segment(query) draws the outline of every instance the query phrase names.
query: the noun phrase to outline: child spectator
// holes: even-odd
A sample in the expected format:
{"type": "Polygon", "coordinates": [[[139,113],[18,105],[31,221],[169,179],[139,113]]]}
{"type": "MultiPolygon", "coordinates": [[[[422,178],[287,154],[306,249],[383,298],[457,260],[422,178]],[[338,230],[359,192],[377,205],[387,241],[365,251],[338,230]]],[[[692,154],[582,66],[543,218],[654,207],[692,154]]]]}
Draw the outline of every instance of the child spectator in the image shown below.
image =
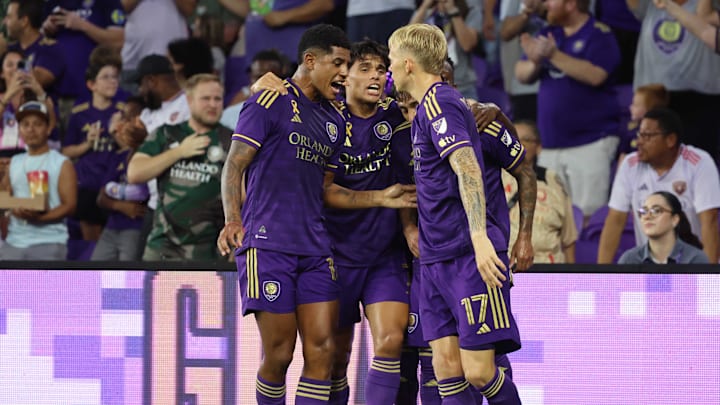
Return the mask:
{"type": "Polygon", "coordinates": [[[105,60],[103,64],[89,66],[86,73],[87,85],[92,93],[92,100],[74,106],[68,125],[68,130],[63,141],[62,153],[75,161],[75,167],[78,174],[78,208],[76,217],[79,221],[83,240],[98,241],[106,219],[105,214],[98,206],[96,202],[102,179],[111,168],[109,164],[115,154],[115,142],[106,129],[113,114],[123,109],[123,103],[113,101],[118,90],[121,65],[119,58],[105,60]]]}

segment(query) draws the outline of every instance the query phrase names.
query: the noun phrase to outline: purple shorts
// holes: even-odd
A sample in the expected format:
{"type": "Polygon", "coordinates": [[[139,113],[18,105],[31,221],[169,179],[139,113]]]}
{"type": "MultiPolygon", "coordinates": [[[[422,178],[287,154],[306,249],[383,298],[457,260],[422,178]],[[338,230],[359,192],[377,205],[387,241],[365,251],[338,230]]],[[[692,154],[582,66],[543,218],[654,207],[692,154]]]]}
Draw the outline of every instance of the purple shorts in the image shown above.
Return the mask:
{"type": "MultiPolygon", "coordinates": [[[[421,266],[421,282],[420,311],[423,324],[423,337],[429,341],[452,335],[458,336],[460,347],[467,350],[485,350],[494,348],[497,354],[508,353],[520,349],[519,332],[511,311],[509,275],[502,288],[490,287],[483,281],[477,269],[473,254],[467,254],[455,259],[421,266]]],[[[506,252],[499,252],[498,255],[509,269],[509,262],[506,252]]]]}
{"type": "Polygon", "coordinates": [[[385,262],[372,267],[358,267],[338,266],[339,282],[341,286],[339,328],[345,328],[361,321],[359,306],[359,302],[365,306],[376,303],[390,301],[408,303],[409,299],[408,269],[403,255],[395,255],[387,258],[385,262]]]}
{"type": "Polygon", "coordinates": [[[428,343],[423,336],[420,314],[420,296],[421,292],[420,275],[420,267],[418,259],[414,259],[412,263],[413,268],[411,285],[410,290],[410,297],[409,316],[407,332],[406,346],[413,347],[429,347],[428,343]]]}
{"type": "Polygon", "coordinates": [[[241,252],[236,253],[236,259],[240,291],[242,295],[243,316],[253,312],[288,313],[295,312],[298,305],[337,300],[340,294],[340,289],[332,257],[310,256],[297,256],[274,251],[250,248],[241,252]]]}

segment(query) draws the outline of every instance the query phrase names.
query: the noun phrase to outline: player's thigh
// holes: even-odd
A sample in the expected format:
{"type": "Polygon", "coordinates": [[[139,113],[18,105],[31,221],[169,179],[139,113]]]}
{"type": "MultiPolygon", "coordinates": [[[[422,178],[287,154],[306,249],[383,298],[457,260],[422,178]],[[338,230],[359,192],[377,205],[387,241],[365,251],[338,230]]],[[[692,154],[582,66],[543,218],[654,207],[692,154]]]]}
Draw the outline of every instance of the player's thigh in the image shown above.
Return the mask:
{"type": "MultiPolygon", "coordinates": [[[[500,349],[504,353],[518,349],[520,345],[519,334],[512,314],[509,291],[510,287],[510,277],[506,280],[500,288],[486,284],[477,270],[473,254],[467,254],[450,261],[444,262],[435,268],[435,282],[442,293],[456,323],[456,328],[460,347],[470,350],[500,349]]],[[[506,252],[497,253],[508,268],[508,258],[506,252]]],[[[425,335],[430,326],[423,318],[425,335]]],[[[423,290],[425,287],[423,277],[423,290]]]]}
{"type": "Polygon", "coordinates": [[[441,263],[435,263],[430,265],[421,265],[419,278],[420,282],[420,294],[418,294],[419,310],[420,313],[418,318],[422,321],[422,338],[426,341],[430,341],[453,335],[457,335],[457,322],[452,309],[454,298],[446,296],[450,293],[446,290],[445,282],[441,281],[443,267],[441,263]]]}
{"type": "Polygon", "coordinates": [[[409,301],[409,311],[407,331],[407,341],[406,345],[412,347],[428,347],[428,342],[423,338],[422,325],[422,319],[420,315],[420,294],[421,296],[420,269],[419,263],[417,259],[414,259],[412,265],[413,267],[409,301]]]}
{"type": "Polygon", "coordinates": [[[339,305],[337,300],[333,301],[319,302],[298,305],[297,310],[298,328],[304,349],[319,350],[325,351],[329,350],[334,352],[334,333],[337,328],[338,311],[339,305]]]}
{"type": "Polygon", "coordinates": [[[285,314],[294,313],[297,307],[296,300],[298,269],[298,260],[297,256],[285,254],[280,252],[251,248],[236,252],[236,262],[238,273],[238,279],[242,303],[243,316],[253,312],[266,312],[276,314],[285,314]]]}

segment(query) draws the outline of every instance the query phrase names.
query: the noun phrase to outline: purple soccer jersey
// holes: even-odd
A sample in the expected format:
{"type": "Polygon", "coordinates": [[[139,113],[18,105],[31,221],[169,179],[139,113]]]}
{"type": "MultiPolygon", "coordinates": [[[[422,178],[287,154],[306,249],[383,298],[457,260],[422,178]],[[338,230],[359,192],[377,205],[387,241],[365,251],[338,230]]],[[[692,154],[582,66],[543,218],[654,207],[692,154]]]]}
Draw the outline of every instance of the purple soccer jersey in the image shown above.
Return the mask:
{"type": "MultiPolygon", "coordinates": [[[[57,89],[60,96],[76,98],[86,95],[88,91],[85,81],[85,73],[88,67],[90,54],[98,44],[82,31],[61,28],[56,35],[58,47],[62,50],[67,68],[65,77],[58,85],[57,89]]],[[[88,0],[84,1],[70,0],[47,0],[44,12],[48,15],[58,6],[71,12],[75,12],[78,16],[101,29],[114,28],[123,28],[125,21],[125,15],[120,0],[88,0]]]]}
{"type": "Polygon", "coordinates": [[[124,103],[116,103],[104,110],[95,109],[89,101],[75,106],[68,122],[68,128],[63,143],[63,147],[84,143],[88,134],[93,125],[100,125],[102,129],[100,136],[87,152],[78,158],[75,162],[79,188],[98,190],[105,184],[102,180],[108,171],[116,169],[108,165],[114,157],[116,145],[114,140],[107,130],[110,119],[114,113],[122,110],[124,103]]]}
{"type": "Polygon", "coordinates": [[[515,137],[499,121],[494,121],[480,132],[485,170],[483,177],[485,182],[486,196],[486,203],[488,215],[495,219],[495,223],[498,224],[505,238],[504,243],[505,249],[495,249],[500,250],[507,250],[510,234],[510,226],[509,211],[504,191],[504,186],[502,180],[502,170],[512,171],[524,160],[525,150],[520,141],[515,137]]]}
{"type": "Polygon", "coordinates": [[[67,73],[65,58],[56,40],[44,37],[42,34],[37,40],[26,48],[22,49],[19,42],[13,43],[8,45],[8,51],[17,51],[23,54],[28,69],[32,67],[41,67],[51,72],[55,77],[56,83],[60,83],[62,79],[67,73]]]}
{"type": "Polygon", "coordinates": [[[606,25],[590,17],[586,24],[571,36],[566,37],[562,27],[552,26],[545,27],[539,34],[545,36],[552,34],[559,50],[574,58],[585,60],[603,69],[610,76],[601,86],[591,86],[573,79],[547,62],[540,73],[540,86],[538,94],[538,126],[543,138],[543,146],[549,148],[565,148],[588,144],[609,135],[617,135],[619,128],[620,107],[612,90],[613,73],[620,64],[620,52],[614,35],[606,25]]]}
{"type": "Polygon", "coordinates": [[[339,148],[345,142],[345,121],[340,111],[324,100],[318,104],[309,100],[291,81],[287,79],[288,95],[282,96],[275,92],[267,91],[256,94],[247,101],[240,112],[233,140],[245,143],[259,150],[247,170],[247,197],[242,209],[242,220],[246,231],[242,244],[244,248],[253,247],[304,256],[329,256],[331,252],[328,233],[323,222],[323,184],[325,171],[338,171],[339,148]]]}
{"type": "MultiPolygon", "coordinates": [[[[117,151],[108,156],[108,165],[109,169],[101,182],[103,186],[110,182],[115,182],[127,183],[127,169],[131,154],[131,150],[117,151]]],[[[107,221],[105,227],[109,229],[119,230],[134,229],[139,229],[142,227],[143,217],[133,219],[118,211],[109,211],[107,221]]]]}
{"type": "MultiPolygon", "coordinates": [[[[348,119],[346,126],[346,141],[340,149],[339,159],[340,167],[335,176],[334,182],[344,187],[355,190],[378,190],[383,189],[395,183],[398,177],[393,163],[395,150],[392,144],[396,140],[409,139],[410,125],[403,117],[395,101],[389,98],[379,103],[379,108],[374,116],[366,119],[354,116],[344,109],[348,119]]],[[[382,262],[391,250],[395,252],[401,251],[404,244],[399,236],[400,232],[397,210],[386,208],[375,208],[359,210],[340,210],[327,208],[325,212],[326,224],[333,246],[333,253],[335,260],[339,265],[359,267],[366,267],[382,262]]]]}
{"type": "MultiPolygon", "coordinates": [[[[444,83],[436,83],[427,92],[420,103],[412,128],[412,134],[414,155],[415,177],[417,188],[420,237],[420,259],[422,264],[434,263],[455,258],[472,251],[469,228],[464,208],[460,197],[458,180],[447,158],[460,147],[471,147],[474,151],[483,174],[485,196],[489,196],[481,138],[478,134],[473,117],[458,91],[444,83]]],[[[496,251],[507,251],[507,242],[499,224],[491,211],[486,211],[486,232],[496,251]]]]}

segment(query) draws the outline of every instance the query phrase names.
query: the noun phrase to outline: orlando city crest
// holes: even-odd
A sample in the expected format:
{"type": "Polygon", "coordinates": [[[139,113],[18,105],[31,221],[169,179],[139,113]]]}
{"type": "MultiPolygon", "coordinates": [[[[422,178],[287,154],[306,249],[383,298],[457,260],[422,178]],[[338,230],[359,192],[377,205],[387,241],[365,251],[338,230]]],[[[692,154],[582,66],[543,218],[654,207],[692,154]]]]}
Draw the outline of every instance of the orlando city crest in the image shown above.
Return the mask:
{"type": "Polygon", "coordinates": [[[329,138],[332,142],[336,142],[338,135],[338,129],[336,124],[330,122],[326,122],[326,131],[329,137],[329,138]]]}
{"type": "Polygon", "coordinates": [[[376,124],[373,129],[375,134],[377,138],[384,141],[388,141],[392,136],[392,132],[390,124],[386,120],[376,124]]]}
{"type": "Polygon", "coordinates": [[[413,333],[416,329],[418,325],[419,318],[417,313],[410,313],[409,316],[408,327],[407,329],[408,333],[413,333]]]}
{"type": "Polygon", "coordinates": [[[277,281],[264,281],[263,284],[263,294],[268,301],[273,302],[279,297],[280,293],[280,283],[277,281]]]}

